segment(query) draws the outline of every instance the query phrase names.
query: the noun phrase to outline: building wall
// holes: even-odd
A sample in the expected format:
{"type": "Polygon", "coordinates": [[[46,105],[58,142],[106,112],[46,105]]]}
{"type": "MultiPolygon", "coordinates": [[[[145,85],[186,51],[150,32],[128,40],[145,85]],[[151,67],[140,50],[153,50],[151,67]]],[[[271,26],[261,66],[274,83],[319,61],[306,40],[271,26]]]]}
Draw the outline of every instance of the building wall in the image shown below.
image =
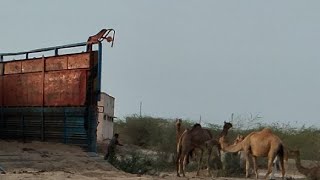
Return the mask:
{"type": "Polygon", "coordinates": [[[97,136],[97,141],[100,142],[101,142],[107,139],[111,139],[113,135],[113,128],[114,110],[114,106],[115,98],[103,92],[102,91],[100,101],[98,102],[99,110],[98,117],[97,136]]]}

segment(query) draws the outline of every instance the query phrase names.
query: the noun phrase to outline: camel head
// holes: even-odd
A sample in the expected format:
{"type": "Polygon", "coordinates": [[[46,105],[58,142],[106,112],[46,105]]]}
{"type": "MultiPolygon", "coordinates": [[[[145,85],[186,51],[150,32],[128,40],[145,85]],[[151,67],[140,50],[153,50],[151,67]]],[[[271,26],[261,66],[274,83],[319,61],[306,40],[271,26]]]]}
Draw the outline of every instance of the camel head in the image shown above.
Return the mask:
{"type": "Polygon", "coordinates": [[[234,145],[239,143],[244,140],[244,136],[240,134],[239,133],[234,141],[233,145],[234,143],[234,145]]]}
{"type": "Polygon", "coordinates": [[[224,124],[223,129],[227,130],[231,128],[232,128],[232,123],[224,121],[224,124]]]}
{"type": "Polygon", "coordinates": [[[179,126],[181,125],[182,121],[182,119],[178,118],[176,118],[176,125],[179,126]]]}

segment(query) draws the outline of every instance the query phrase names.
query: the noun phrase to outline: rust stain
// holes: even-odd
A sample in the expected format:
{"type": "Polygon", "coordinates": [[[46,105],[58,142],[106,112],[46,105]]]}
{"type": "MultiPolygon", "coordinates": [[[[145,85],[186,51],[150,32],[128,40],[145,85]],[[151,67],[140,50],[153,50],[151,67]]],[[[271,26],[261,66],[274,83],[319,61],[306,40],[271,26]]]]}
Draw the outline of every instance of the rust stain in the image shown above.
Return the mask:
{"type": "Polygon", "coordinates": [[[28,106],[41,106],[43,101],[43,93],[42,89],[43,80],[43,76],[41,72],[37,73],[32,73],[26,74],[25,79],[23,86],[26,87],[27,93],[27,102],[28,106]]]}
{"type": "Polygon", "coordinates": [[[76,54],[68,56],[68,69],[74,69],[85,68],[89,68],[90,66],[90,53],[82,53],[80,54],[76,54]]]}
{"type": "MultiPolygon", "coordinates": [[[[0,74],[0,104],[4,106],[14,107],[19,106],[83,106],[86,102],[88,80],[90,69],[97,60],[97,52],[95,52],[57,56],[45,58],[44,59],[40,58],[29,60],[11,61],[2,63],[4,72],[3,76],[0,74]],[[45,70],[43,69],[45,65],[45,70]]],[[[0,64],[0,70],[1,68],[1,62],[0,64]]]]}
{"type": "Polygon", "coordinates": [[[85,70],[78,70],[72,71],[64,71],[50,72],[46,73],[45,78],[45,86],[44,93],[45,91],[44,100],[45,106],[79,106],[85,104],[86,94],[86,84],[87,79],[85,70]]]}
{"type": "Polygon", "coordinates": [[[3,92],[5,95],[3,101],[5,106],[22,106],[23,104],[23,98],[22,100],[23,95],[22,78],[22,76],[18,74],[16,75],[10,75],[4,76],[3,82],[5,86],[4,86],[3,90],[5,91],[3,92]]]}
{"type": "Polygon", "coordinates": [[[4,74],[14,74],[21,73],[21,61],[13,61],[11,62],[6,62],[4,65],[4,74]]]}
{"type": "Polygon", "coordinates": [[[42,59],[34,59],[32,60],[25,60],[21,62],[22,64],[22,71],[23,73],[30,72],[38,72],[43,71],[43,68],[42,59]]]}
{"type": "Polygon", "coordinates": [[[67,65],[67,61],[68,57],[66,56],[58,56],[54,57],[50,57],[45,60],[45,68],[46,66],[45,70],[48,71],[59,70],[63,70],[68,68],[67,65]]]}
{"type": "Polygon", "coordinates": [[[41,106],[42,104],[42,74],[40,73],[31,73],[29,74],[23,74],[7,75],[3,77],[3,81],[5,85],[4,87],[3,85],[3,92],[5,95],[3,99],[3,105],[6,106],[41,106]]]}

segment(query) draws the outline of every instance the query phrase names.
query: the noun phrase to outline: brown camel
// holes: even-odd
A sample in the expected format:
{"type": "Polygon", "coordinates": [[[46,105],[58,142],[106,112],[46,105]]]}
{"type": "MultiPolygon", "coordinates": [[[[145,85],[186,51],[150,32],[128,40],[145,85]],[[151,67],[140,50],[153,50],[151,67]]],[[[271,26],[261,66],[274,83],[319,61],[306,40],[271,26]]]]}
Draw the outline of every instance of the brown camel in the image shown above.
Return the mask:
{"type": "Polygon", "coordinates": [[[254,169],[256,177],[258,180],[257,161],[257,157],[268,157],[268,170],[265,176],[266,180],[272,171],[272,165],[274,160],[276,156],[279,156],[281,166],[282,176],[283,179],[285,174],[284,161],[284,147],[283,143],[279,137],[272,133],[271,129],[265,128],[260,131],[253,132],[248,135],[239,143],[234,145],[230,145],[226,144],[225,140],[225,136],[222,136],[219,140],[221,146],[223,151],[230,152],[235,152],[244,151],[245,155],[246,163],[246,177],[249,178],[249,167],[250,169],[249,157],[252,156],[253,164],[254,169]]]}
{"type": "MultiPolygon", "coordinates": [[[[178,118],[176,118],[176,125],[175,123],[176,129],[176,147],[178,147],[179,140],[184,131],[189,130],[187,129],[182,130],[181,125],[182,127],[182,119],[178,118]]],[[[188,164],[189,163],[189,156],[190,156],[191,157],[193,156],[194,150],[193,148],[191,151],[190,149],[189,155],[187,157],[186,164],[188,164]]]]}
{"type": "Polygon", "coordinates": [[[298,150],[291,150],[289,151],[290,155],[291,155],[295,157],[296,167],[301,174],[305,175],[308,179],[315,180],[320,180],[320,167],[318,166],[310,168],[303,167],[301,164],[300,153],[300,151],[298,150]]]}
{"type": "MultiPolygon", "coordinates": [[[[214,146],[218,146],[219,149],[219,144],[217,140],[213,139],[212,135],[210,131],[210,130],[202,128],[200,124],[196,124],[189,130],[185,130],[181,136],[177,147],[177,159],[176,164],[177,176],[181,176],[180,175],[181,172],[185,177],[185,167],[187,163],[189,154],[193,149],[198,148],[201,150],[200,158],[199,158],[197,174],[198,176],[200,171],[203,154],[204,148],[208,149],[207,169],[209,173],[209,161],[211,157],[211,153],[213,145],[214,146]]],[[[232,125],[231,123],[226,123],[225,121],[223,132],[227,132],[230,127],[231,129],[232,125]]]]}

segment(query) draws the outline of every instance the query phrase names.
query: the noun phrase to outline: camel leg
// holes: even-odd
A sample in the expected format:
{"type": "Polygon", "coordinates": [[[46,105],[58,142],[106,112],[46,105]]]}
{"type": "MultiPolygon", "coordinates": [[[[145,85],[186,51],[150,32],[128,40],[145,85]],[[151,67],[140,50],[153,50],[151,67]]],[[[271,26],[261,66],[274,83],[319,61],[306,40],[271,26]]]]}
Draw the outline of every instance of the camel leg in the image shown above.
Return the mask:
{"type": "Polygon", "coordinates": [[[272,167],[274,159],[275,159],[275,156],[276,155],[272,154],[268,156],[268,170],[265,176],[265,179],[267,179],[269,175],[272,171],[272,167]]]}
{"type": "Polygon", "coordinates": [[[257,164],[257,157],[256,156],[252,156],[253,164],[254,171],[256,176],[256,179],[258,179],[258,175],[257,164]]]}
{"type": "Polygon", "coordinates": [[[249,156],[248,152],[245,152],[246,166],[246,178],[250,177],[249,176],[250,164],[249,160],[249,156]]]}
{"type": "Polygon", "coordinates": [[[183,165],[184,157],[186,155],[182,154],[181,155],[181,156],[179,160],[179,178],[181,173],[182,174],[184,175],[184,171],[183,167],[184,169],[183,165]]]}
{"type": "Polygon", "coordinates": [[[270,179],[274,179],[273,180],[275,179],[275,176],[274,175],[277,169],[276,167],[278,162],[278,157],[277,155],[273,162],[273,166],[271,174],[270,179]]]}
{"type": "Polygon", "coordinates": [[[187,162],[187,159],[189,155],[187,152],[184,156],[183,160],[183,164],[182,171],[183,177],[185,177],[185,170],[187,162]]]}
{"type": "Polygon", "coordinates": [[[208,175],[211,176],[210,166],[209,162],[210,163],[212,151],[212,147],[208,147],[208,153],[207,166],[208,175]]]}
{"type": "Polygon", "coordinates": [[[195,175],[199,176],[200,171],[202,162],[203,154],[203,150],[204,149],[200,148],[201,152],[200,157],[198,163],[198,167],[197,174],[195,175]]]}
{"type": "Polygon", "coordinates": [[[284,179],[285,175],[286,171],[285,173],[284,161],[284,157],[283,156],[279,156],[279,157],[281,168],[282,175],[282,179],[284,179]]]}
{"type": "Polygon", "coordinates": [[[180,163],[181,159],[180,161],[181,157],[180,159],[181,155],[182,154],[179,154],[176,161],[176,172],[178,177],[180,177],[179,171],[180,173],[180,166],[181,168],[180,163]]]}

